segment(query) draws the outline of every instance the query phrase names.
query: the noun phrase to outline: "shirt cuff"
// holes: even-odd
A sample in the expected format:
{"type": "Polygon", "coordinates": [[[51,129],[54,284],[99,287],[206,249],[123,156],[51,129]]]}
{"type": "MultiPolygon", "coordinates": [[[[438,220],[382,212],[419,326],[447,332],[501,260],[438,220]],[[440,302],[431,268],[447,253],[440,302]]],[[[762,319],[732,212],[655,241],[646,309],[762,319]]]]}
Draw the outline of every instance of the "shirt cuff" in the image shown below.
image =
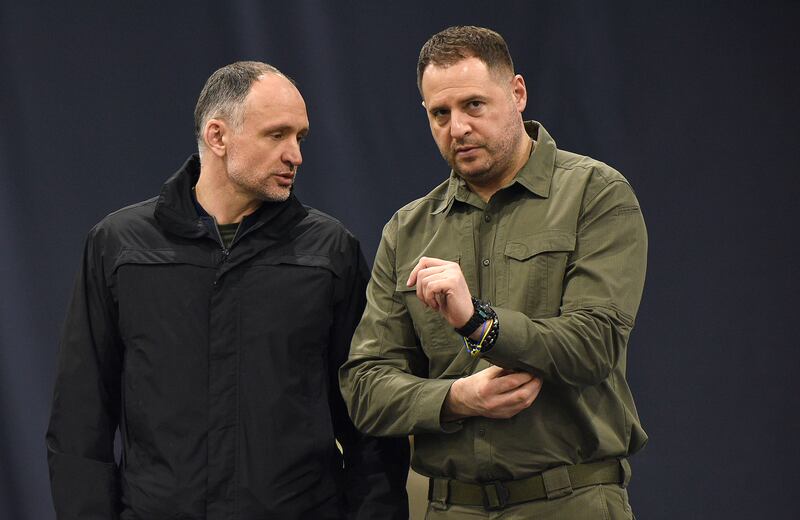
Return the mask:
{"type": "Polygon", "coordinates": [[[428,381],[423,387],[413,405],[416,418],[416,423],[421,431],[429,432],[452,433],[459,431],[462,427],[461,421],[443,422],[441,419],[444,402],[451,386],[456,381],[453,379],[434,379],[428,381]]]}
{"type": "Polygon", "coordinates": [[[524,313],[493,307],[498,317],[500,328],[498,337],[493,347],[485,353],[482,357],[497,366],[511,370],[524,370],[528,365],[523,366],[519,360],[523,359],[530,360],[535,356],[535,352],[530,352],[533,348],[530,336],[529,318],[524,313]]]}

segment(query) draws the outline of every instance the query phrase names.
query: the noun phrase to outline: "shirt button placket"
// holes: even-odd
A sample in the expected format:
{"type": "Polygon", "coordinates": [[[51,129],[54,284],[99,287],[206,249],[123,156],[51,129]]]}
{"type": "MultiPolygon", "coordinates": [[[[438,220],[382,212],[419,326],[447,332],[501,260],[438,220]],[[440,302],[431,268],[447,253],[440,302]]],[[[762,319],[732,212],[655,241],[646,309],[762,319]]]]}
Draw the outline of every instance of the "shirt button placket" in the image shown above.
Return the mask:
{"type": "Polygon", "coordinates": [[[475,456],[478,470],[485,478],[486,474],[492,472],[491,463],[491,448],[486,427],[483,425],[478,425],[475,431],[474,448],[475,456]]]}

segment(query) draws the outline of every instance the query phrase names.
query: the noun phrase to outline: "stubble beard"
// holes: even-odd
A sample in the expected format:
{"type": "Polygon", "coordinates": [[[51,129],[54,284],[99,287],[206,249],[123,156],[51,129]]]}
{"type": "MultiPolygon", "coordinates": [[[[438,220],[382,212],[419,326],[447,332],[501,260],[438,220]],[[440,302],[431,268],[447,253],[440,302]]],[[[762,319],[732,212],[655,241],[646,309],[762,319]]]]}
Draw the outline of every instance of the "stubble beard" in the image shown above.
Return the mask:
{"type": "Polygon", "coordinates": [[[506,126],[496,144],[482,143],[472,143],[467,140],[453,143],[451,148],[446,154],[442,153],[443,157],[457,175],[469,183],[481,186],[489,185],[501,181],[515,160],[515,153],[523,137],[516,127],[516,121],[506,126]],[[480,146],[488,157],[475,160],[471,164],[471,168],[460,169],[456,157],[455,146],[474,145],[480,146]],[[483,165],[479,166],[473,163],[483,161],[483,165]]]}
{"type": "Polygon", "coordinates": [[[288,199],[292,191],[294,183],[290,186],[285,188],[281,186],[271,184],[271,179],[274,174],[254,174],[243,171],[235,161],[228,165],[228,174],[230,179],[238,186],[240,190],[245,191],[256,199],[265,202],[283,202],[288,199]]]}

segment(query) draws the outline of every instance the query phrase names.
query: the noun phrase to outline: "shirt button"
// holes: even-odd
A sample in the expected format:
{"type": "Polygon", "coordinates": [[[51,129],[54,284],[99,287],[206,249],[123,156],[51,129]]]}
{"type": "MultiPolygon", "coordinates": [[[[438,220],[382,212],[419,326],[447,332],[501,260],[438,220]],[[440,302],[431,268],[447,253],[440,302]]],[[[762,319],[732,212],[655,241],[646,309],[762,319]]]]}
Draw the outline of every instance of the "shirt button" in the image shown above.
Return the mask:
{"type": "Polygon", "coordinates": [[[490,260],[487,258],[482,261],[483,266],[488,267],[490,264],[490,260]]]}
{"type": "Polygon", "coordinates": [[[491,221],[491,216],[489,214],[485,214],[484,217],[485,222],[487,222],[487,223],[491,221]]]}
{"type": "Polygon", "coordinates": [[[478,436],[480,437],[484,437],[486,432],[485,433],[485,429],[482,429],[482,428],[478,430],[478,436]]]}

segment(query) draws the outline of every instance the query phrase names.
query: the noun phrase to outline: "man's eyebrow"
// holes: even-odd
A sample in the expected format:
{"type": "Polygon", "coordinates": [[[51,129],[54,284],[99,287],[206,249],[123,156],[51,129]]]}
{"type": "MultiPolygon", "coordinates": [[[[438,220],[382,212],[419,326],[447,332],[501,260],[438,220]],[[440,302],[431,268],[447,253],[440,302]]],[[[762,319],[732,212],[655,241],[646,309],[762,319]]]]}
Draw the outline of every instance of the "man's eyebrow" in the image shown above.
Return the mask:
{"type": "Polygon", "coordinates": [[[309,127],[305,126],[298,129],[290,124],[286,124],[278,123],[279,124],[269,125],[265,126],[261,131],[265,133],[280,132],[293,132],[297,129],[297,133],[308,133],[309,127]]]}
{"type": "MultiPolygon", "coordinates": [[[[472,101],[481,101],[485,102],[489,99],[486,95],[478,93],[468,93],[467,95],[461,96],[453,101],[454,106],[462,106],[472,101]]],[[[433,104],[429,107],[423,101],[423,106],[425,106],[428,112],[432,113],[439,110],[448,110],[443,105],[443,103],[439,103],[433,104]]]]}
{"type": "Polygon", "coordinates": [[[442,103],[433,104],[429,106],[423,103],[428,112],[433,113],[440,110],[444,110],[446,109],[443,105],[442,103]]]}

